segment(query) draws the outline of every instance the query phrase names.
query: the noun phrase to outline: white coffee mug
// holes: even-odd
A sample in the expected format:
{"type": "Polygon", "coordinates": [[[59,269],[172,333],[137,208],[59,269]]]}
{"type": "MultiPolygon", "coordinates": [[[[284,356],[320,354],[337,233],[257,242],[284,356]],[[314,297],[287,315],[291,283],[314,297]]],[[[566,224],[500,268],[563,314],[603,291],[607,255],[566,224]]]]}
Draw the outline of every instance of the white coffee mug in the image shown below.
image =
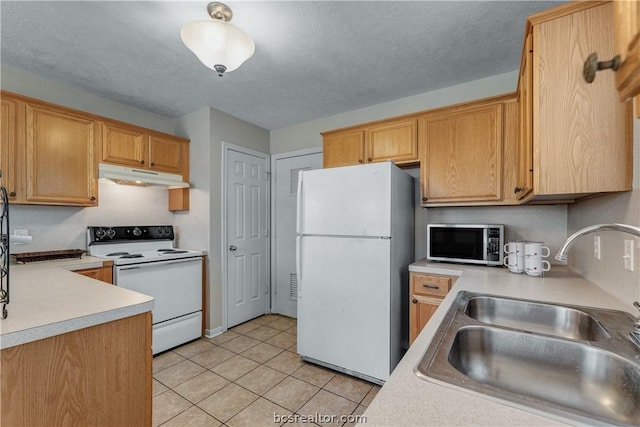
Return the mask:
{"type": "Polygon", "coordinates": [[[515,253],[511,253],[511,254],[503,258],[503,264],[508,267],[510,272],[519,274],[524,272],[524,256],[519,256],[515,253]]]}
{"type": "Polygon", "coordinates": [[[545,258],[550,255],[550,249],[542,244],[542,242],[526,242],[524,246],[524,257],[538,257],[545,258]],[[543,253],[546,249],[546,254],[543,253]]]}
{"type": "Polygon", "coordinates": [[[546,260],[542,260],[541,257],[536,256],[532,256],[526,257],[525,255],[524,260],[524,271],[526,275],[533,276],[542,276],[543,272],[549,271],[551,267],[550,263],[546,260]]]}
{"type": "Polygon", "coordinates": [[[519,256],[524,256],[525,241],[510,241],[504,245],[504,252],[508,254],[516,253],[519,256]]]}

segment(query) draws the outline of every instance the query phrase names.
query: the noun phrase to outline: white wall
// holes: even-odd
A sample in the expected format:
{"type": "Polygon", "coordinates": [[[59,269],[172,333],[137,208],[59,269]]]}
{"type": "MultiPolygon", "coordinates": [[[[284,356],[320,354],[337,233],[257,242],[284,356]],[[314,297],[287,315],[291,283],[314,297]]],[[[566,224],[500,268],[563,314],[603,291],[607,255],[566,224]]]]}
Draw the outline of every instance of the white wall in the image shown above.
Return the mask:
{"type": "Polygon", "coordinates": [[[174,221],[173,214],[167,210],[168,194],[166,189],[128,186],[99,182],[99,206],[86,208],[58,206],[10,205],[10,233],[17,229],[27,229],[33,237],[32,243],[28,245],[11,245],[11,252],[16,253],[65,249],[86,249],[86,226],[120,226],[137,224],[142,225],[171,225],[174,221]]]}
{"type": "Polygon", "coordinates": [[[198,247],[202,244],[208,244],[205,248],[209,255],[208,262],[209,286],[207,290],[208,295],[209,309],[206,325],[209,333],[215,333],[223,324],[223,306],[222,293],[225,280],[222,274],[222,266],[227,251],[222,248],[223,233],[222,214],[222,143],[226,142],[250,148],[263,153],[269,153],[269,131],[212,108],[206,108],[186,116],[178,120],[177,129],[178,134],[191,139],[191,181],[195,188],[192,190],[191,209],[187,212],[181,212],[176,215],[176,222],[181,233],[180,245],[184,247],[198,247]],[[206,242],[202,235],[206,235],[206,242]]]}
{"type": "Polygon", "coordinates": [[[272,154],[322,146],[321,132],[400,115],[421,111],[491,96],[514,92],[517,84],[518,72],[514,71],[458,85],[392,101],[319,119],[302,123],[270,132],[271,144],[270,148],[272,154]]]}
{"type": "MultiPolygon", "coordinates": [[[[593,235],[588,235],[579,239],[569,253],[569,265],[576,271],[595,283],[606,291],[629,305],[629,310],[633,313],[637,312],[632,305],[632,301],[640,301],[640,238],[623,233],[610,231],[599,233],[601,240],[601,261],[593,257],[593,235]],[[635,271],[631,272],[624,269],[623,258],[623,243],[624,239],[631,239],[635,241],[635,271]]],[[[634,174],[633,191],[603,196],[570,205],[568,211],[568,233],[572,233],[586,226],[603,223],[624,223],[640,227],[640,119],[634,119],[634,174]]]]}

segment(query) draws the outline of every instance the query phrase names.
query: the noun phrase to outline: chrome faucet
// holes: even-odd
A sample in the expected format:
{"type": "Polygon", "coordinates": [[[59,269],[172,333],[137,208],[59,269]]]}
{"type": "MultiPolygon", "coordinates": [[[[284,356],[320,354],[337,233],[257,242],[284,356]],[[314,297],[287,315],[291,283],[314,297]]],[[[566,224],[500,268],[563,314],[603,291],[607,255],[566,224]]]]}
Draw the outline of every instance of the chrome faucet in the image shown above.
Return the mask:
{"type": "MultiPolygon", "coordinates": [[[[579,237],[592,233],[600,231],[619,231],[631,234],[640,237],[640,227],[633,226],[625,224],[620,224],[614,223],[612,224],[602,224],[586,227],[572,234],[565,242],[555,257],[556,260],[566,263],[567,261],[567,253],[571,247],[579,237]]],[[[629,335],[629,337],[633,344],[640,350],[640,316],[635,319],[634,325],[629,335]]],[[[636,301],[633,302],[634,307],[640,310],[640,303],[636,301]]]]}
{"type": "Polygon", "coordinates": [[[640,227],[633,226],[625,224],[620,224],[614,223],[612,224],[602,224],[586,227],[572,234],[564,243],[562,247],[556,255],[555,259],[564,263],[567,263],[567,253],[571,246],[574,244],[575,240],[584,235],[600,231],[619,231],[628,233],[640,237],[640,227]]]}

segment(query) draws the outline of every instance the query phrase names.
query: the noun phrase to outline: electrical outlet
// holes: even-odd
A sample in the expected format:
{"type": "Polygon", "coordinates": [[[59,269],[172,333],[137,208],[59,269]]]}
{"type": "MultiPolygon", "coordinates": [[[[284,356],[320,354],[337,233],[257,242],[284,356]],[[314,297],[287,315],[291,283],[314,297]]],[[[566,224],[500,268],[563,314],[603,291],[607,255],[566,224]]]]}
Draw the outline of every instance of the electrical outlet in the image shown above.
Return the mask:
{"type": "Polygon", "coordinates": [[[624,253],[623,257],[624,261],[624,269],[630,271],[634,271],[634,241],[626,239],[624,241],[624,253]]]}
{"type": "Polygon", "coordinates": [[[19,236],[28,236],[28,230],[26,229],[17,229],[15,230],[14,231],[14,235],[19,236]]]}
{"type": "Polygon", "coordinates": [[[601,236],[597,235],[595,236],[594,237],[594,252],[593,256],[598,260],[602,259],[601,258],[601,252],[600,247],[601,249],[600,241],[600,237],[601,236]]]}

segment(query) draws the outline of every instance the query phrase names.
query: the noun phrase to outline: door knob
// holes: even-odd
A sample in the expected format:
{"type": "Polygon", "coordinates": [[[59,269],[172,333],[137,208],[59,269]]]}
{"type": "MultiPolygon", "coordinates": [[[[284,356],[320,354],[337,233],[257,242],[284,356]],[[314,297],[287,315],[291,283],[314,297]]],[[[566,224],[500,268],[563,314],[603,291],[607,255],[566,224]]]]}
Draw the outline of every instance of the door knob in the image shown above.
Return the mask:
{"type": "Polygon", "coordinates": [[[229,248],[230,252],[231,250],[232,252],[237,250],[237,247],[235,245],[231,245],[229,248]]]}

